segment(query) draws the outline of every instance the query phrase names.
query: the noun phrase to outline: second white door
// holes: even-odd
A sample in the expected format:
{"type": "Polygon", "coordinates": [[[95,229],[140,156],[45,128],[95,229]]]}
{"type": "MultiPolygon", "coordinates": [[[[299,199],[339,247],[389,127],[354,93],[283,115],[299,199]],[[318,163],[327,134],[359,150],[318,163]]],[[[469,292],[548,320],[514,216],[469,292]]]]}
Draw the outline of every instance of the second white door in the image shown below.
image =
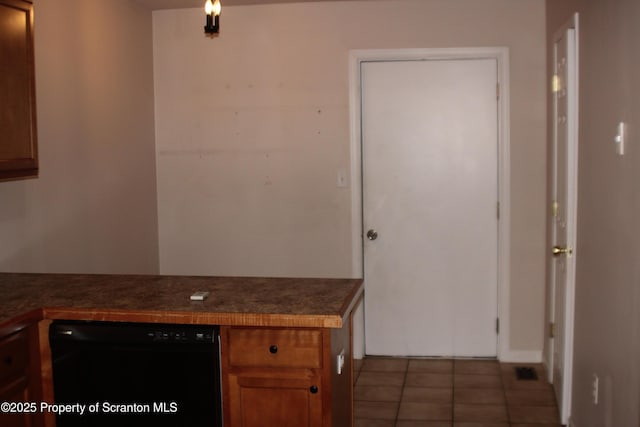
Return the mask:
{"type": "Polygon", "coordinates": [[[438,60],[362,62],[361,67],[361,116],[362,124],[364,263],[365,293],[365,350],[368,355],[422,356],[470,356],[491,357],[497,354],[498,188],[498,142],[497,61],[492,59],[438,60]]]}
{"type": "Polygon", "coordinates": [[[576,241],[577,208],[577,167],[578,151],[577,128],[577,60],[575,17],[569,25],[575,28],[565,28],[555,36],[553,66],[554,64],[555,85],[553,93],[553,160],[553,173],[551,177],[553,201],[552,217],[550,223],[553,243],[551,269],[551,321],[553,326],[548,347],[551,352],[548,364],[563,424],[568,424],[571,404],[571,393],[573,342],[573,323],[575,288],[575,257],[572,251],[576,241]]]}

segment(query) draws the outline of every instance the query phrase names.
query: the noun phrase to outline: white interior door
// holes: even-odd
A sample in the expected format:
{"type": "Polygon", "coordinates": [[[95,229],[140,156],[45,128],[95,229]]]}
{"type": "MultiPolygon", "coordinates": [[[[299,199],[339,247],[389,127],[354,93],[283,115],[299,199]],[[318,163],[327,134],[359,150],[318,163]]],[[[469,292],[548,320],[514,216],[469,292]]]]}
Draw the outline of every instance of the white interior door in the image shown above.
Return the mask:
{"type": "Polygon", "coordinates": [[[443,59],[438,60],[361,62],[361,100],[363,179],[363,218],[364,236],[365,320],[365,352],[370,355],[435,356],[497,356],[497,232],[498,171],[497,63],[496,59],[443,59]]]}
{"type": "Polygon", "coordinates": [[[575,257],[572,250],[575,246],[577,189],[577,99],[575,31],[572,27],[560,33],[554,44],[554,121],[553,182],[553,208],[551,225],[553,247],[551,253],[552,258],[551,269],[551,315],[552,331],[550,335],[551,366],[550,371],[563,423],[568,421],[570,406],[574,291],[575,257]]]}

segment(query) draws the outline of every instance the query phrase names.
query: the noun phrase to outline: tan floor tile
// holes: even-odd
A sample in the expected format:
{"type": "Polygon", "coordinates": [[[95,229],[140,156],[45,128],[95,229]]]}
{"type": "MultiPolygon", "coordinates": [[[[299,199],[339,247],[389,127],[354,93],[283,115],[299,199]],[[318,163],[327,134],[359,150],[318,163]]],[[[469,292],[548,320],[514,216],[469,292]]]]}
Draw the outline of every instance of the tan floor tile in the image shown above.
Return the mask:
{"type": "Polygon", "coordinates": [[[484,404],[505,405],[505,397],[503,389],[479,388],[456,388],[453,393],[454,397],[454,403],[459,404],[484,404]]]}
{"type": "Polygon", "coordinates": [[[503,378],[503,386],[505,390],[533,390],[542,391],[548,389],[552,389],[552,386],[544,380],[518,380],[514,378],[503,378]]]}
{"type": "Polygon", "coordinates": [[[354,370],[353,375],[353,382],[354,388],[357,383],[360,375],[360,371],[358,370],[354,370]]]}
{"type": "Polygon", "coordinates": [[[452,427],[452,423],[449,421],[435,421],[413,420],[398,420],[395,427],[452,427]]]}
{"type": "Polygon", "coordinates": [[[354,404],[355,419],[362,419],[385,420],[395,420],[398,412],[398,402],[379,402],[357,401],[354,404]]]}
{"type": "Polygon", "coordinates": [[[454,362],[450,359],[413,359],[409,361],[408,372],[433,373],[449,374],[453,372],[453,366],[454,362]]]}
{"type": "Polygon", "coordinates": [[[364,360],[362,368],[363,372],[365,371],[386,372],[406,372],[409,360],[405,358],[368,358],[364,360]]]}
{"type": "Polygon", "coordinates": [[[454,377],[454,388],[487,388],[502,389],[502,380],[500,376],[492,375],[457,375],[457,373],[454,377]]]}
{"type": "Polygon", "coordinates": [[[436,388],[414,387],[405,387],[402,393],[402,401],[411,402],[436,403],[442,403],[451,404],[453,400],[453,390],[449,388],[436,388]]]}
{"type": "Polygon", "coordinates": [[[547,381],[543,366],[539,364],[501,364],[496,361],[484,360],[418,359],[380,357],[354,361],[355,427],[560,427],[553,389],[547,381]],[[517,380],[515,372],[515,366],[532,366],[537,370],[538,380],[517,380]]]}
{"type": "Polygon", "coordinates": [[[398,420],[410,420],[439,421],[445,421],[452,420],[452,405],[448,404],[425,403],[407,402],[401,402],[398,414],[398,420]]]}
{"type": "Polygon", "coordinates": [[[512,426],[510,427],[563,427],[560,423],[547,424],[536,423],[532,424],[528,423],[521,424],[523,423],[515,423],[510,425],[512,426]]]}
{"type": "Polygon", "coordinates": [[[509,423],[503,423],[483,422],[478,423],[474,422],[454,422],[453,427],[509,427],[509,423]]]}
{"type": "Polygon", "coordinates": [[[439,388],[452,388],[453,384],[453,375],[449,374],[429,373],[408,372],[406,378],[406,386],[416,387],[439,388]]]}
{"type": "Polygon", "coordinates": [[[355,419],[355,427],[395,427],[396,425],[394,420],[382,420],[362,419],[355,419]]]}
{"type": "Polygon", "coordinates": [[[545,369],[543,364],[539,363],[500,363],[500,368],[502,373],[514,374],[514,367],[530,367],[535,368],[539,376],[545,377],[545,369]]]}
{"type": "Polygon", "coordinates": [[[362,371],[359,376],[357,381],[356,386],[369,386],[373,385],[390,386],[402,386],[404,382],[405,377],[405,373],[387,372],[374,372],[362,371]]]}
{"type": "Polygon", "coordinates": [[[466,374],[489,375],[500,375],[501,372],[499,363],[495,360],[455,360],[454,365],[454,374],[466,374]]]}
{"type": "Polygon", "coordinates": [[[510,406],[508,409],[511,422],[516,423],[546,423],[551,424],[559,422],[559,415],[556,407],[552,406],[510,406]]]}
{"type": "Polygon", "coordinates": [[[403,391],[401,386],[361,386],[359,385],[355,387],[354,396],[354,400],[373,401],[384,401],[399,402],[402,395],[403,391]]]}
{"type": "Polygon", "coordinates": [[[454,421],[461,422],[508,422],[507,407],[500,405],[478,405],[458,404],[454,404],[454,421]]]}
{"type": "Polygon", "coordinates": [[[515,389],[513,388],[505,390],[506,399],[508,405],[527,406],[555,406],[556,404],[555,396],[552,386],[536,389],[515,389]]]}

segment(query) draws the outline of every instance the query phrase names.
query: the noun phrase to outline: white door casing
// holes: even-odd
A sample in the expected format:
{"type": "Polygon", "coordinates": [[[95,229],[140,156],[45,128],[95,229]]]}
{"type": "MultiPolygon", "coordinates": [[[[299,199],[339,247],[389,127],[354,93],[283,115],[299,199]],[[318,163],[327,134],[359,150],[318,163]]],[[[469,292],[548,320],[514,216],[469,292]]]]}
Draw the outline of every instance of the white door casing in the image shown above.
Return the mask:
{"type": "Polygon", "coordinates": [[[551,329],[549,333],[549,353],[547,357],[549,380],[553,383],[563,425],[567,424],[570,416],[573,346],[573,322],[574,316],[577,209],[578,116],[577,25],[577,14],[554,35],[554,55],[553,59],[554,75],[552,84],[553,98],[553,142],[551,175],[552,189],[551,236],[552,246],[548,255],[552,258],[550,265],[550,291],[549,310],[551,329]]]}
{"type": "MultiPolygon", "coordinates": [[[[498,233],[496,202],[502,199],[507,186],[499,185],[509,168],[497,166],[507,150],[498,141],[504,139],[504,128],[499,125],[503,104],[496,103],[496,79],[506,74],[496,54],[482,55],[457,52],[445,54],[440,50],[438,57],[425,60],[388,58],[382,62],[360,61],[363,88],[361,112],[364,168],[364,201],[365,227],[382,225],[377,241],[365,241],[365,303],[367,314],[367,353],[374,354],[420,355],[496,356],[495,326],[497,293],[496,286],[506,278],[503,264],[497,265],[498,248],[504,251],[504,230],[498,233]],[[484,75],[484,81],[472,83],[471,75],[484,75]],[[369,191],[374,188],[384,188],[382,194],[369,191]],[[472,116],[480,116],[478,121],[468,120],[472,116]],[[427,91],[416,90],[416,85],[427,91]],[[378,337],[387,337],[381,343],[378,337]]],[[[500,292],[502,302],[506,292],[500,292]]]]}

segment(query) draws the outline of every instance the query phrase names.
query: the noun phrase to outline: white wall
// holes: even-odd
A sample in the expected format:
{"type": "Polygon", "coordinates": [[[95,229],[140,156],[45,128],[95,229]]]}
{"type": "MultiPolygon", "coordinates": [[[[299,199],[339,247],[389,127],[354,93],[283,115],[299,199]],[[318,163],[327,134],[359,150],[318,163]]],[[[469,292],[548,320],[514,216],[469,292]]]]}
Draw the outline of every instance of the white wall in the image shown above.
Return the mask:
{"type": "Polygon", "coordinates": [[[576,252],[576,294],[573,395],[572,415],[574,427],[640,427],[640,230],[639,226],[640,210],[640,88],[640,52],[638,48],[640,37],[640,3],[636,0],[574,0],[562,2],[547,0],[549,37],[573,12],[578,12],[580,21],[579,150],[578,238],[576,252]],[[629,130],[625,156],[616,155],[614,138],[618,121],[626,121],[629,130]],[[592,402],[592,383],[594,374],[599,377],[599,401],[597,405],[592,402]]]}
{"type": "Polygon", "coordinates": [[[160,264],[162,273],[189,274],[293,276],[352,276],[350,188],[337,188],[337,171],[349,172],[348,53],[350,49],[488,46],[510,47],[511,97],[512,227],[511,232],[511,341],[513,350],[538,359],[543,342],[544,278],[545,124],[545,48],[544,3],[536,0],[384,0],[281,4],[223,7],[220,36],[210,40],[203,33],[204,18],[201,9],[166,10],[153,13],[160,264]]]}
{"type": "Polygon", "coordinates": [[[158,273],[158,260],[155,170],[151,13],[127,1],[71,0],[35,0],[35,47],[37,111],[40,164],[39,179],[0,183],[0,271],[35,272],[137,273],[158,273]]]}

